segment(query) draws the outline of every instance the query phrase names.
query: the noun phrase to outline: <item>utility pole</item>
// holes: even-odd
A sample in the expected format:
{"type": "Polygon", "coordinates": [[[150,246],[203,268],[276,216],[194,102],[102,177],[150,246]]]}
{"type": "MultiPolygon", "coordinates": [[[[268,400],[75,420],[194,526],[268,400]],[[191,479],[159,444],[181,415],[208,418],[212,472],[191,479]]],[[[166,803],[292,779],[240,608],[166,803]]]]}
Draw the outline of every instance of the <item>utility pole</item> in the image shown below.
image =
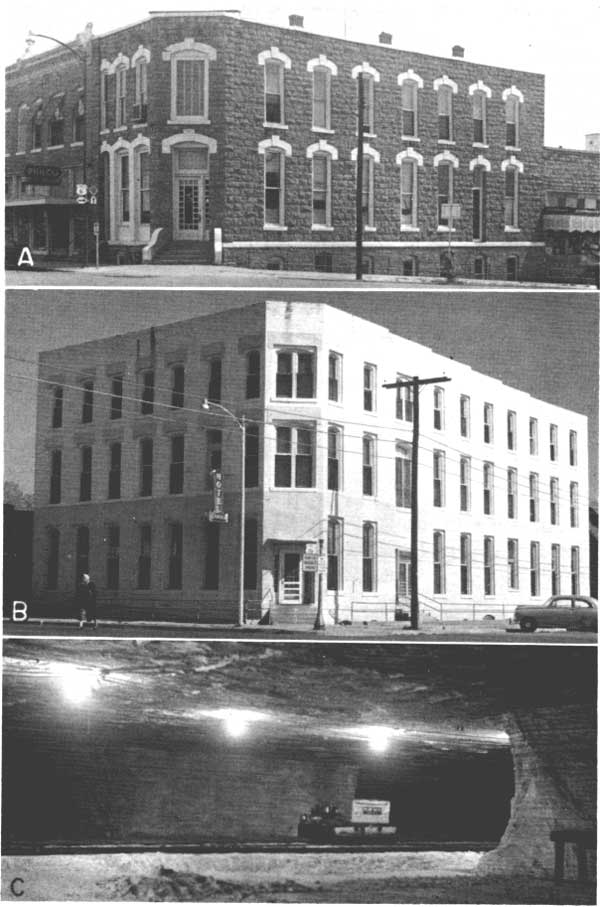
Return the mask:
{"type": "Polygon", "coordinates": [[[364,93],[363,72],[358,72],[358,134],[357,157],[356,188],[356,280],[362,280],[363,270],[363,257],[362,253],[363,235],[363,163],[364,153],[363,144],[364,122],[364,93]]]}
{"type": "Polygon", "coordinates": [[[411,629],[419,630],[418,568],[418,471],[419,421],[420,417],[419,402],[419,390],[421,386],[429,384],[438,384],[450,381],[450,377],[438,377],[423,379],[413,375],[412,379],[382,385],[387,389],[407,387],[411,388],[413,404],[413,429],[411,463],[411,523],[410,527],[411,603],[411,629]]]}

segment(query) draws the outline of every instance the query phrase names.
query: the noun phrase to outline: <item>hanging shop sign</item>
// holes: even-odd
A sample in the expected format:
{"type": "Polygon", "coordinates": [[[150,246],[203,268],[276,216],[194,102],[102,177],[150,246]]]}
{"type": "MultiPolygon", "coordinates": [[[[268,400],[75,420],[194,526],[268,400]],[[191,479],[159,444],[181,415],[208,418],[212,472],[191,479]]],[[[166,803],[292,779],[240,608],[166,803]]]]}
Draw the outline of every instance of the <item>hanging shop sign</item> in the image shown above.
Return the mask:
{"type": "Polygon", "coordinates": [[[213,509],[209,511],[208,518],[210,522],[228,523],[229,515],[223,511],[224,501],[224,497],[222,475],[221,471],[211,470],[211,476],[213,495],[213,509]]]}

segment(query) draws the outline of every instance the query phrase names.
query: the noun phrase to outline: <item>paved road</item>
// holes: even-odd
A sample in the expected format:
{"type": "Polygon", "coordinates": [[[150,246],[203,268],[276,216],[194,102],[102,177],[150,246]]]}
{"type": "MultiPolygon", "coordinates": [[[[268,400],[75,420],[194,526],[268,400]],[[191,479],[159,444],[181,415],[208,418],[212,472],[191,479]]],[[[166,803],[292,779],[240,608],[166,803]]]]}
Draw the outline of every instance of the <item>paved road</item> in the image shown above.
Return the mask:
{"type": "Polygon", "coordinates": [[[532,633],[523,633],[516,628],[507,628],[504,624],[491,630],[477,622],[460,627],[448,625],[444,630],[430,625],[419,631],[383,624],[328,627],[318,631],[275,626],[271,627],[251,625],[243,628],[229,625],[171,625],[163,623],[102,623],[95,629],[85,627],[81,631],[75,621],[14,623],[4,620],[4,635],[16,637],[133,638],[214,639],[239,639],[265,642],[289,640],[356,641],[390,641],[407,643],[464,642],[472,644],[488,643],[597,645],[597,635],[589,632],[539,631],[532,633]]]}

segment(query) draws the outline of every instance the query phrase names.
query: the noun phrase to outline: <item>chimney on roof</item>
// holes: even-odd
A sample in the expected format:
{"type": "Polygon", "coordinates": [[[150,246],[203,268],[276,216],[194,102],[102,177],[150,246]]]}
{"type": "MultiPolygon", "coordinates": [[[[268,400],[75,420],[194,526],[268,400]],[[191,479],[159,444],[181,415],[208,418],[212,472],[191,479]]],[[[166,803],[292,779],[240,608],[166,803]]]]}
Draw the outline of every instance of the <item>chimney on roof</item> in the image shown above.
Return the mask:
{"type": "Polygon", "coordinates": [[[452,56],[456,58],[464,58],[465,49],[462,46],[458,45],[454,45],[452,49],[452,56]]]}
{"type": "Polygon", "coordinates": [[[387,32],[381,32],[379,36],[379,43],[383,45],[392,45],[392,34],[387,32]]]}
{"type": "Polygon", "coordinates": [[[303,16],[295,14],[291,14],[289,17],[289,26],[295,28],[304,28],[304,23],[303,16]]]}

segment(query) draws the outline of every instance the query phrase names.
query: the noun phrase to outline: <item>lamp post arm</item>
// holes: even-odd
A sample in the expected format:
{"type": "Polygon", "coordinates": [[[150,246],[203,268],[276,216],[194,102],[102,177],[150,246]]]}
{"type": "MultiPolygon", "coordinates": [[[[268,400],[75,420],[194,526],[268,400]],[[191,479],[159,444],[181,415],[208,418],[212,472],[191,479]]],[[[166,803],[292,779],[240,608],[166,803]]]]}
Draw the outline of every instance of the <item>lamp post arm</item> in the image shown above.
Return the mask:
{"type": "Polygon", "coordinates": [[[44,39],[52,41],[57,44],[63,47],[69,51],[77,57],[82,63],[86,63],[86,57],[81,53],[76,50],[68,44],[52,36],[47,35],[39,33],[34,33],[30,31],[29,34],[30,37],[35,37],[44,39]]]}

